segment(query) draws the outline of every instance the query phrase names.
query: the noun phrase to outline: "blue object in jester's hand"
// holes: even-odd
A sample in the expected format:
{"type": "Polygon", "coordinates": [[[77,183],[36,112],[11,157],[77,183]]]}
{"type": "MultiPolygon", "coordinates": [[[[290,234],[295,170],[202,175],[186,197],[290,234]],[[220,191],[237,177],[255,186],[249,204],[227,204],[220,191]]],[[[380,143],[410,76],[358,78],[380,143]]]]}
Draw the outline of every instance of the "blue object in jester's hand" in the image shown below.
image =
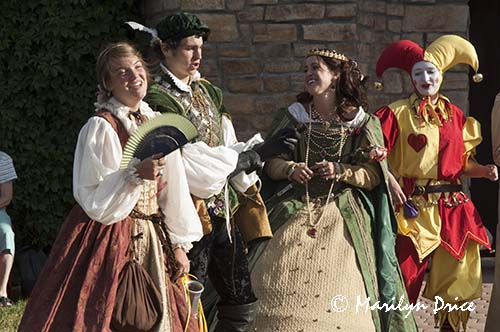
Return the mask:
{"type": "Polygon", "coordinates": [[[418,209],[415,205],[411,200],[407,200],[404,204],[403,206],[404,210],[404,216],[409,219],[414,218],[418,216],[418,209]]]}

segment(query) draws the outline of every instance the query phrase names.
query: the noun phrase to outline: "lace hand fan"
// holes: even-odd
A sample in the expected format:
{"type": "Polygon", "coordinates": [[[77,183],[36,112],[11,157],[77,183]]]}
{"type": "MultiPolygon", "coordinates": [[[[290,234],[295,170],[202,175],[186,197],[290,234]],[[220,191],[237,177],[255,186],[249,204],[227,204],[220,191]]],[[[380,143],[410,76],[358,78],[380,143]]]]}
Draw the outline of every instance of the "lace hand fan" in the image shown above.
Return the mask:
{"type": "Polygon", "coordinates": [[[195,126],[186,118],[180,115],[172,113],[165,113],[143,123],[129,138],[125,146],[120,166],[120,169],[126,169],[131,159],[135,158],[142,160],[159,153],[167,155],[190,141],[194,139],[198,136],[198,132],[195,126]]]}

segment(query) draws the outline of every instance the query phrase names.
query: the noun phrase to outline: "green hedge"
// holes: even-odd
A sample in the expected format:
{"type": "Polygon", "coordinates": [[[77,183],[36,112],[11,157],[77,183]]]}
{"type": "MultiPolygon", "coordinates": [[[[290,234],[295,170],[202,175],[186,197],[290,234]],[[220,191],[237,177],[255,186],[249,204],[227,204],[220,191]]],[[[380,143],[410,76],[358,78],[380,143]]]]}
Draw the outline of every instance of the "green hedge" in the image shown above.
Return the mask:
{"type": "Polygon", "coordinates": [[[131,0],[78,1],[74,0],[47,1],[35,0],[2,0],[0,6],[1,17],[0,44],[0,149],[12,156],[19,177],[14,186],[14,200],[8,210],[15,224],[17,246],[28,245],[48,250],[53,242],[61,224],[74,203],[72,192],[72,166],[73,154],[79,130],[94,110],[96,84],[95,73],[95,59],[100,49],[109,42],[125,39],[126,29],[123,22],[130,19],[137,19],[137,5],[131,0]]]}

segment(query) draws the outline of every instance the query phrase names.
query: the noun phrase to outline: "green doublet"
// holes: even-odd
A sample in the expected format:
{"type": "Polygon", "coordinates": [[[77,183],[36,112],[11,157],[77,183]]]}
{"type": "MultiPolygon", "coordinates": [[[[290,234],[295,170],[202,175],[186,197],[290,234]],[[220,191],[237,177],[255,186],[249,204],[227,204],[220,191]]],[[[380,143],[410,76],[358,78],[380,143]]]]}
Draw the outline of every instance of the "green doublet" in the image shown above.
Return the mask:
{"type": "MultiPolygon", "coordinates": [[[[198,141],[202,141],[211,147],[222,145],[222,134],[221,119],[223,114],[229,116],[224,107],[222,101],[222,91],[213,85],[209,81],[202,79],[198,80],[191,83],[192,94],[188,92],[183,91],[178,88],[168,74],[165,74],[155,77],[154,82],[149,88],[148,93],[145,99],[152,109],[161,112],[173,112],[185,116],[198,128],[199,134],[198,141]]],[[[207,207],[212,208],[218,217],[225,218],[225,211],[223,207],[224,198],[223,192],[207,200],[207,207]]],[[[236,212],[239,206],[238,197],[236,191],[229,185],[230,212],[231,216],[236,212]]]]}

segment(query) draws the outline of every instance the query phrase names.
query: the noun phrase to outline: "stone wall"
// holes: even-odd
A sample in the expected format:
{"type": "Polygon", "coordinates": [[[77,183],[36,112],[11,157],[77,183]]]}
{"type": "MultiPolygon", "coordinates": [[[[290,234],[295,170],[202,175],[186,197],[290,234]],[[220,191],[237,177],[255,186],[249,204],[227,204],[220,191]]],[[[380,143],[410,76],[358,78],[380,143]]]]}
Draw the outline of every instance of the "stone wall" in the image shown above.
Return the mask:
{"type": "MultiPolygon", "coordinates": [[[[440,35],[451,33],[467,37],[469,22],[469,8],[466,0],[322,0],[143,0],[141,5],[146,24],[153,26],[165,15],[181,10],[195,13],[213,30],[205,46],[201,71],[203,75],[225,91],[225,105],[232,113],[235,126],[240,138],[247,138],[256,131],[265,132],[270,126],[274,111],[278,108],[288,105],[303,88],[302,62],[307,51],[315,46],[333,48],[357,60],[373,82],[376,78],[374,71],[375,63],[386,45],[400,39],[410,39],[425,47],[440,35]]],[[[383,105],[407,95],[413,90],[407,74],[399,70],[388,70],[384,75],[383,80],[385,87],[381,92],[370,89],[370,110],[374,110],[383,105]]],[[[446,72],[442,91],[467,112],[469,82],[467,65],[460,65],[446,72]]]]}

